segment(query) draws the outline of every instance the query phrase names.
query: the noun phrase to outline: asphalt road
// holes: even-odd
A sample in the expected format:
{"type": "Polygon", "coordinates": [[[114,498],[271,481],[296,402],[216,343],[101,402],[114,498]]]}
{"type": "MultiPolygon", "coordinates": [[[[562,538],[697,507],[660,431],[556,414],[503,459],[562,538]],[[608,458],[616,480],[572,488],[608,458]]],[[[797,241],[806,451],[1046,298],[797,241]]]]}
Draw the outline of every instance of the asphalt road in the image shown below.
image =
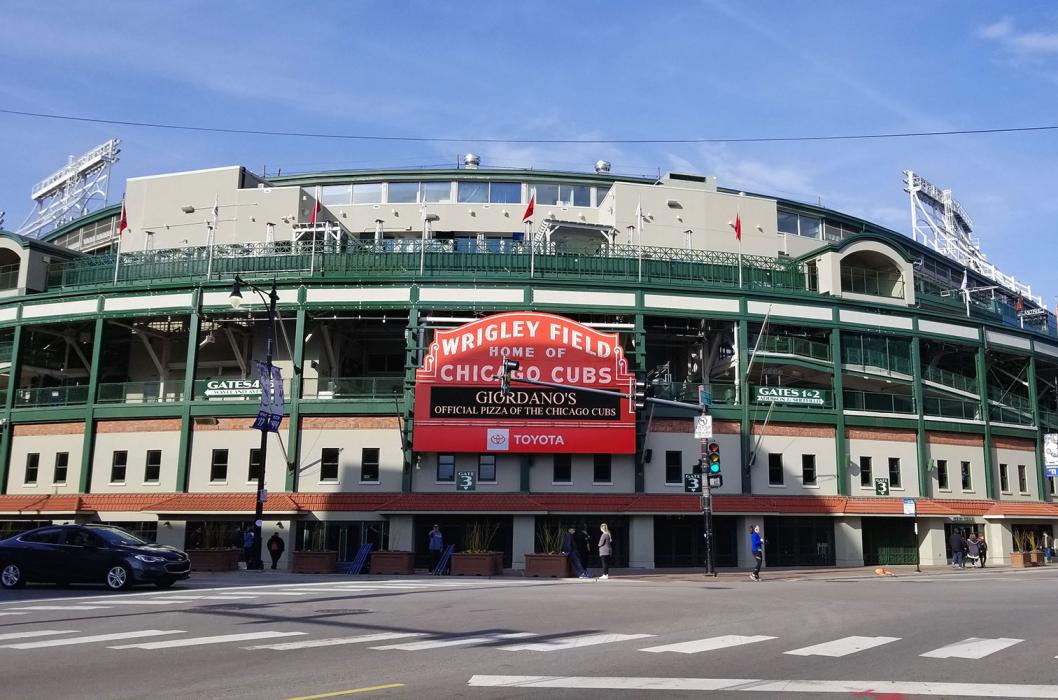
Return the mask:
{"type": "Polygon", "coordinates": [[[94,588],[59,589],[47,585],[0,593],[0,698],[227,698],[282,699],[313,697],[445,698],[555,698],[786,697],[1005,697],[1058,698],[1057,567],[1034,570],[971,570],[880,578],[842,576],[754,583],[747,579],[563,581],[517,579],[322,577],[263,574],[196,578],[169,591],[144,589],[114,595],[94,588]]]}

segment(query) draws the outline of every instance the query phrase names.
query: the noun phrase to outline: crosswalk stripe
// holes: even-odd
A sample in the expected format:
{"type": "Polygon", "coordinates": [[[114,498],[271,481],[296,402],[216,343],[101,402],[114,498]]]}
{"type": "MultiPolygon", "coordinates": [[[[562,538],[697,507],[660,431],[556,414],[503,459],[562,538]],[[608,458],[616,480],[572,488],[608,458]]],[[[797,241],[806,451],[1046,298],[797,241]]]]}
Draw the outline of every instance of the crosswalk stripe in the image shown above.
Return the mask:
{"type": "Polygon", "coordinates": [[[414,642],[402,643],[371,647],[374,650],[398,650],[413,651],[460,646],[478,645],[501,640],[535,637],[535,633],[520,632],[518,633],[504,633],[475,636],[454,637],[414,642]]]}
{"type": "Polygon", "coordinates": [[[108,605],[128,605],[159,606],[171,605],[179,603],[179,600],[170,599],[160,600],[158,599],[150,600],[113,599],[115,600],[108,601],[108,605]]]}
{"type": "Polygon", "coordinates": [[[259,632],[211,636],[171,640],[114,646],[110,646],[111,649],[137,649],[152,650],[236,642],[270,638],[297,636],[308,634],[304,632],[292,632],[263,631],[259,632]]]}
{"type": "Polygon", "coordinates": [[[581,647],[612,643],[656,636],[651,634],[589,634],[563,638],[558,638],[550,641],[531,643],[500,646],[498,649],[506,651],[540,651],[545,652],[556,651],[581,647]]]}
{"type": "Polygon", "coordinates": [[[256,595],[206,595],[199,598],[205,600],[251,600],[257,597],[256,595]]]}
{"type": "Polygon", "coordinates": [[[23,612],[0,612],[0,616],[15,616],[24,615],[27,613],[23,612]]]}
{"type": "Polygon", "coordinates": [[[321,639],[243,647],[250,650],[266,649],[283,651],[288,650],[366,643],[396,639],[426,636],[426,633],[378,633],[348,637],[321,639]]]}
{"type": "Polygon", "coordinates": [[[33,642],[27,642],[0,646],[0,648],[21,649],[21,650],[102,642],[165,635],[185,633],[181,630],[142,630],[127,632],[85,636],[81,637],[48,640],[33,642]]]}
{"type": "Polygon", "coordinates": [[[827,642],[784,652],[789,655],[808,656],[824,656],[838,658],[900,640],[900,638],[879,636],[875,637],[859,636],[850,636],[827,642]]]}
{"type": "Polygon", "coordinates": [[[640,649],[640,651],[656,653],[671,652],[686,654],[691,654],[738,646],[775,639],[775,637],[759,635],[754,636],[727,635],[640,649]]]}
{"type": "Polygon", "coordinates": [[[980,659],[1002,650],[1020,643],[1025,640],[1010,638],[980,638],[972,637],[951,645],[946,646],[921,654],[922,657],[937,658],[949,658],[980,659]]]}
{"type": "Polygon", "coordinates": [[[34,606],[29,606],[10,608],[10,610],[21,611],[74,611],[91,610],[106,609],[110,607],[109,605],[38,605],[34,606]]]}
{"type": "MultiPolygon", "coordinates": [[[[311,592],[293,591],[262,591],[255,594],[255,596],[290,596],[297,597],[311,595],[311,592]]],[[[236,596],[241,594],[235,593],[231,594],[221,594],[226,596],[231,595],[236,596]]]]}
{"type": "Polygon", "coordinates": [[[28,631],[0,634],[0,640],[6,640],[19,639],[67,634],[75,634],[79,630],[38,630],[36,631],[28,631]]]}
{"type": "Polygon", "coordinates": [[[350,593],[355,592],[363,592],[371,590],[379,590],[377,589],[371,589],[363,587],[335,587],[331,588],[315,588],[309,591],[306,591],[305,594],[309,594],[321,592],[346,592],[350,593]]]}

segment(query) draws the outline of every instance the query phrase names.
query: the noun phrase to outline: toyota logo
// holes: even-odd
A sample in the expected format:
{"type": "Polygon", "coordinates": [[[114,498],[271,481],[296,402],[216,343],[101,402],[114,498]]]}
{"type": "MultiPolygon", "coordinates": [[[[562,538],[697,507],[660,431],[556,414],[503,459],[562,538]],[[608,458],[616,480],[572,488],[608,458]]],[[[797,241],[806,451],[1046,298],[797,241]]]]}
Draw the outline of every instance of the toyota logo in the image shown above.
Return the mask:
{"type": "Polygon", "coordinates": [[[498,433],[494,433],[490,438],[492,443],[498,445],[502,444],[506,441],[506,437],[502,434],[498,433]]]}

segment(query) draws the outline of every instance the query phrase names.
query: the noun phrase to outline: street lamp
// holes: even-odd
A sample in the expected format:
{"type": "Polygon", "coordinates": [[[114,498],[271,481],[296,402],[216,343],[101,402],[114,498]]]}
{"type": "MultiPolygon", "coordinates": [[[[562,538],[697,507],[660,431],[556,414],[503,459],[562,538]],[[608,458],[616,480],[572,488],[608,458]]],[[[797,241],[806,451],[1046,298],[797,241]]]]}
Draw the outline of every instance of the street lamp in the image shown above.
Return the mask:
{"type": "MultiPolygon", "coordinates": [[[[246,286],[258,295],[268,310],[268,331],[266,347],[265,370],[261,375],[271,382],[274,338],[274,327],[278,297],[274,281],[268,293],[254,284],[245,282],[236,274],[229,301],[233,309],[239,309],[243,302],[241,287],[246,286]]],[[[254,427],[259,427],[261,433],[260,448],[260,461],[257,479],[257,492],[254,523],[254,545],[256,556],[253,562],[247,561],[247,568],[263,569],[262,541],[263,507],[266,495],[265,486],[265,477],[267,461],[267,437],[269,430],[268,421],[258,420],[254,427]]],[[[266,389],[262,383],[262,393],[266,389]]]]}

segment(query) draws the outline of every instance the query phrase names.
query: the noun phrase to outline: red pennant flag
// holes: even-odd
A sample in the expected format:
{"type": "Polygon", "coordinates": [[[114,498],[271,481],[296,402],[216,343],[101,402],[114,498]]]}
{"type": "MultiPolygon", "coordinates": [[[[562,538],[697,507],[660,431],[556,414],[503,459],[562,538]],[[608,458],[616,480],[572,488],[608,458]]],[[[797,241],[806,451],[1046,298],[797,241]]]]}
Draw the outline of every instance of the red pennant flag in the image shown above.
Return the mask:
{"type": "Polygon", "coordinates": [[[736,235],[736,239],[741,242],[742,237],[740,217],[740,213],[737,211],[734,227],[736,235]]]}
{"type": "Polygon", "coordinates": [[[1019,293],[1015,305],[1015,310],[1017,313],[1021,313],[1023,309],[1023,300],[1022,295],[1023,294],[1019,293]]]}
{"type": "Polygon", "coordinates": [[[535,193],[530,199],[522,219],[523,223],[528,220],[532,217],[534,212],[535,198],[535,193]]]}
{"type": "Polygon", "coordinates": [[[321,210],[321,205],[318,199],[315,202],[310,221],[310,225],[315,225],[317,217],[321,210]]]}
{"type": "Polygon", "coordinates": [[[128,228],[127,213],[125,205],[123,200],[119,224],[119,237],[128,228]]]}

